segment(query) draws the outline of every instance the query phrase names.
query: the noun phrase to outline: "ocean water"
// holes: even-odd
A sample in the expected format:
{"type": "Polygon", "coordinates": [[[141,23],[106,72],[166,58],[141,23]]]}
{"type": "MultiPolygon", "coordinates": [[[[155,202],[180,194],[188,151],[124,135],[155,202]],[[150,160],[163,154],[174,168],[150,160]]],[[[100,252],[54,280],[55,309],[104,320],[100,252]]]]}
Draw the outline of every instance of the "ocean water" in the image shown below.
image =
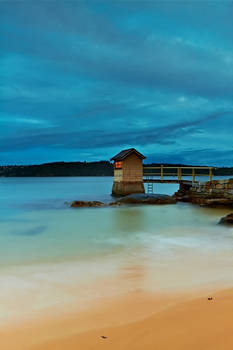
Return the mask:
{"type": "MultiPolygon", "coordinates": [[[[233,285],[233,229],[218,225],[219,218],[231,211],[224,209],[207,209],[185,203],[162,206],[134,206],[94,208],[70,208],[69,203],[74,200],[100,200],[108,203],[112,201],[111,193],[112,177],[90,177],[86,178],[74,177],[64,178],[0,178],[0,300],[2,307],[0,321],[4,323],[35,311],[54,306],[66,309],[74,302],[87,303],[94,297],[100,297],[140,289],[148,291],[164,291],[194,288],[216,288],[220,285],[226,287],[233,285]]],[[[157,193],[173,194],[177,189],[177,184],[156,184],[153,189],[157,193]]]]}

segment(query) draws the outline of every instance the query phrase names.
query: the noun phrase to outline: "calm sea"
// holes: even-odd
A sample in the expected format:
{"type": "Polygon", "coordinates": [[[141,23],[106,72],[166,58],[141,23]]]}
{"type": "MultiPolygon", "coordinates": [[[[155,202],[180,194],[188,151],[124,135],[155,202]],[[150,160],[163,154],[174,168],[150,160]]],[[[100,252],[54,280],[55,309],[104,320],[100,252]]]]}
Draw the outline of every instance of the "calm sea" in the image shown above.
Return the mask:
{"type": "MultiPolygon", "coordinates": [[[[59,178],[0,178],[0,302],[3,306],[0,321],[5,322],[26,313],[54,305],[71,305],[74,299],[86,300],[94,295],[103,295],[103,291],[92,286],[103,281],[112,281],[105,290],[107,294],[138,289],[138,288],[152,291],[161,290],[216,287],[220,284],[227,287],[232,285],[233,263],[233,229],[224,227],[217,224],[221,216],[227,214],[230,210],[202,208],[185,203],[165,206],[130,206],[115,208],[70,208],[69,203],[73,200],[100,200],[107,203],[113,200],[111,196],[112,177],[69,177],[59,178]],[[121,288],[114,281],[114,275],[123,281],[121,288]]],[[[176,191],[177,185],[158,184],[154,186],[154,192],[171,194],[176,191]]]]}

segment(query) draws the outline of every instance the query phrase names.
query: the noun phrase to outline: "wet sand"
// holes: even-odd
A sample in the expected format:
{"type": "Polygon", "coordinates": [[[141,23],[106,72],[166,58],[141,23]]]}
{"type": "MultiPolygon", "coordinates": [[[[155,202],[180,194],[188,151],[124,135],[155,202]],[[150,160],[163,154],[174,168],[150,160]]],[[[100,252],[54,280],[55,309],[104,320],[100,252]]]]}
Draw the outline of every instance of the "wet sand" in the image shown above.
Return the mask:
{"type": "Polygon", "coordinates": [[[6,350],[74,350],[99,349],[118,350],[153,349],[166,350],[170,349],[189,350],[199,349],[224,350],[233,349],[233,288],[212,293],[195,291],[184,294],[179,293],[163,295],[156,294],[152,295],[139,291],[132,292],[115,299],[101,299],[93,304],[84,313],[76,310],[69,314],[61,313],[56,314],[55,310],[38,316],[33,320],[25,320],[20,324],[1,329],[0,336],[0,348],[6,350]],[[208,300],[209,295],[214,299],[208,300]]]}

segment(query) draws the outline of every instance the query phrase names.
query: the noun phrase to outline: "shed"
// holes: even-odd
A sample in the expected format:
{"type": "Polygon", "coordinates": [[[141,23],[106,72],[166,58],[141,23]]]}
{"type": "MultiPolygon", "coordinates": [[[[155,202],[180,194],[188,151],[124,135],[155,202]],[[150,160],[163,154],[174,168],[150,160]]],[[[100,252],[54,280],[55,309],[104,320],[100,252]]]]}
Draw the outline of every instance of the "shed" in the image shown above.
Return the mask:
{"type": "Polygon", "coordinates": [[[143,161],[146,157],[134,148],[123,150],[110,159],[114,162],[114,181],[112,190],[112,194],[117,195],[125,195],[133,193],[144,193],[145,191],[143,181],[143,161]]]}

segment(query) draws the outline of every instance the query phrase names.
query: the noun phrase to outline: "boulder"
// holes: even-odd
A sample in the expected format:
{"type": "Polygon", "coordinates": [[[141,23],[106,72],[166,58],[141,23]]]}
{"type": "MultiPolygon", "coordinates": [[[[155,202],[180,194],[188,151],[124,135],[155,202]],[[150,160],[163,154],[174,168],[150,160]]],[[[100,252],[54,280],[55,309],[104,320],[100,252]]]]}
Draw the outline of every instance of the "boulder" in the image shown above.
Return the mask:
{"type": "Polygon", "coordinates": [[[71,203],[71,207],[101,207],[105,205],[103,202],[97,201],[74,201],[71,203]]]}
{"type": "Polygon", "coordinates": [[[226,216],[220,219],[219,224],[229,225],[233,225],[233,213],[229,214],[226,216]]]}
{"type": "Polygon", "coordinates": [[[137,194],[132,194],[124,197],[118,200],[116,203],[131,204],[155,204],[159,205],[164,204],[175,204],[176,202],[176,198],[173,197],[168,195],[160,194],[144,194],[141,193],[137,194]]]}

